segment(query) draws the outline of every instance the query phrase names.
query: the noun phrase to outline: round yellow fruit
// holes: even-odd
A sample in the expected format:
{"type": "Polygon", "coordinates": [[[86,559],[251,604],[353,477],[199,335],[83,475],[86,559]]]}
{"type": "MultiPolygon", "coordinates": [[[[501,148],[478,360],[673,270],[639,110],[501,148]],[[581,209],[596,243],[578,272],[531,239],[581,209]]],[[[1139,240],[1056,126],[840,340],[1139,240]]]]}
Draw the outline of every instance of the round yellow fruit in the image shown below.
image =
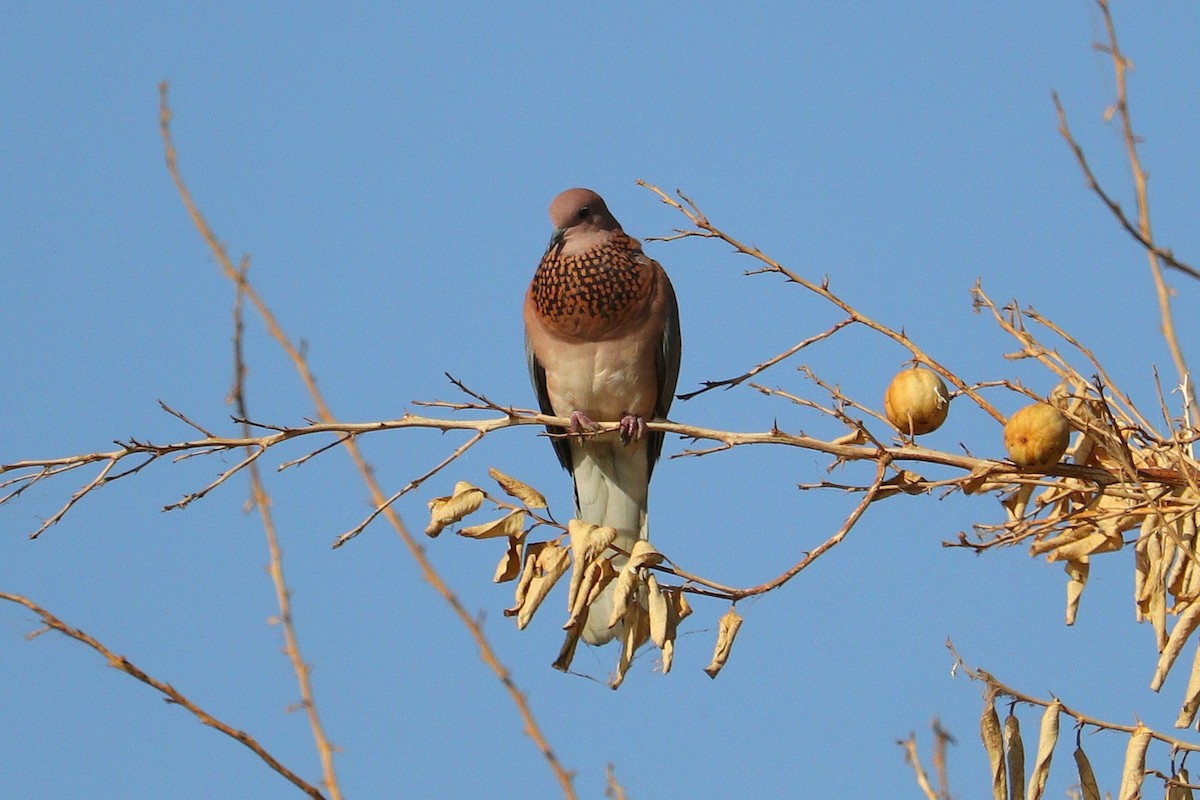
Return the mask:
{"type": "Polygon", "coordinates": [[[1058,463],[1068,447],[1071,429],[1065,416],[1056,408],[1045,403],[1038,402],[1021,409],[1010,417],[1004,428],[1004,443],[1010,459],[1020,467],[1043,468],[1058,463]]]}
{"type": "Polygon", "coordinates": [[[925,369],[914,368],[901,371],[891,381],[884,395],[884,409],[888,420],[903,434],[918,435],[930,433],[940,427],[947,417],[949,408],[949,394],[943,381],[933,372],[925,369]]]}

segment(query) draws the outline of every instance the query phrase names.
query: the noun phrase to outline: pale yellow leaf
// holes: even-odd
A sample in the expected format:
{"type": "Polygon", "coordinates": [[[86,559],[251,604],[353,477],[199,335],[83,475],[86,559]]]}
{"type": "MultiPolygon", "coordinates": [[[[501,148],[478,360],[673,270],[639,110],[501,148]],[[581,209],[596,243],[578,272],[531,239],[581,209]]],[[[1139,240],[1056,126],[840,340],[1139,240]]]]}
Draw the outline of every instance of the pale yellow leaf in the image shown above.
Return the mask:
{"type": "Polygon", "coordinates": [[[505,553],[501,558],[494,573],[493,582],[498,583],[510,581],[517,577],[520,573],[522,562],[521,556],[523,535],[522,537],[509,537],[505,553]]]}
{"type": "Polygon", "coordinates": [[[1047,553],[1047,562],[1078,560],[1084,556],[1107,552],[1111,552],[1121,549],[1123,542],[1119,533],[1115,534],[1108,532],[1097,530],[1078,541],[1065,545],[1047,553]]]}
{"type": "Polygon", "coordinates": [[[620,571],[613,595],[613,607],[607,627],[612,628],[625,614],[627,609],[638,595],[638,589],[642,582],[639,578],[639,571],[649,566],[660,564],[664,557],[646,540],[639,540],[634,544],[629,559],[620,571]]]}
{"type": "Polygon", "coordinates": [[[848,445],[861,444],[867,441],[865,432],[860,429],[856,428],[851,431],[833,440],[831,444],[840,445],[848,445]]]}
{"type": "Polygon", "coordinates": [[[996,465],[990,462],[984,462],[972,470],[966,478],[962,480],[961,486],[965,494],[972,494],[981,490],[988,481],[988,478],[996,465]]]}
{"type": "Polygon", "coordinates": [[[1145,773],[1145,765],[1146,753],[1151,737],[1150,729],[1138,722],[1127,746],[1118,796],[1118,800],[1139,800],[1143,796],[1141,791],[1145,773]]]}
{"type": "Polygon", "coordinates": [[[1187,609],[1177,620],[1160,655],[1150,687],[1154,691],[1158,692],[1185,643],[1200,623],[1200,603],[1193,603],[1187,609]]]}
{"type": "Polygon", "coordinates": [[[575,630],[569,630],[566,635],[562,646],[558,655],[552,665],[553,668],[563,672],[568,672],[576,650],[580,637],[580,633],[578,629],[575,630]]]}
{"type": "Polygon", "coordinates": [[[543,495],[523,482],[505,474],[494,468],[489,468],[489,474],[500,486],[505,493],[521,501],[527,508],[534,509],[546,508],[548,505],[543,495]]]}
{"type": "Polygon", "coordinates": [[[891,478],[881,483],[880,488],[876,495],[877,499],[880,499],[902,493],[910,495],[918,495],[926,492],[925,479],[919,474],[909,470],[901,469],[891,478]]]}
{"type": "Polygon", "coordinates": [[[508,616],[517,616],[517,629],[524,629],[557,580],[565,573],[570,561],[568,549],[553,542],[539,542],[529,545],[526,549],[523,572],[516,593],[517,604],[503,613],[508,616]]]}
{"type": "Polygon", "coordinates": [[[568,609],[573,611],[576,607],[579,594],[584,582],[584,578],[592,564],[615,539],[617,533],[615,528],[587,523],[573,518],[568,524],[573,565],[568,594],[568,609]]]}
{"type": "Polygon", "coordinates": [[[1030,555],[1035,557],[1058,549],[1081,540],[1095,532],[1095,528],[1089,524],[1079,524],[1066,528],[1056,535],[1033,543],[1030,548],[1030,555]]]}
{"type": "Polygon", "coordinates": [[[1200,645],[1196,650],[1183,704],[1174,725],[1177,728],[1186,728],[1193,724],[1198,709],[1200,709],[1200,645]]]}
{"type": "Polygon", "coordinates": [[[1080,599],[1086,585],[1090,570],[1089,558],[1085,556],[1078,560],[1065,562],[1064,568],[1069,578],[1066,589],[1066,624],[1071,625],[1075,624],[1080,599]]]}
{"type": "Polygon", "coordinates": [[[464,481],[459,481],[450,496],[435,498],[427,503],[431,516],[431,520],[425,531],[428,536],[435,537],[445,528],[477,510],[482,504],[484,497],[483,491],[464,481]]]}
{"type": "Polygon", "coordinates": [[[647,607],[649,618],[649,633],[651,641],[659,648],[663,647],[666,638],[669,621],[669,606],[666,598],[659,586],[656,577],[652,574],[647,577],[647,607]]]}
{"type": "Polygon", "coordinates": [[[1090,762],[1082,748],[1078,748],[1073,752],[1080,780],[1081,800],[1101,800],[1100,792],[1090,762]]]}
{"type": "Polygon", "coordinates": [[[569,617],[563,628],[569,631],[580,631],[587,618],[590,605],[596,600],[611,580],[618,574],[610,559],[604,559],[599,561],[595,561],[588,565],[583,578],[575,592],[575,598],[569,609],[569,617]]]}
{"type": "Polygon", "coordinates": [[[524,527],[527,516],[527,512],[523,510],[517,510],[511,512],[503,517],[489,522],[462,528],[457,531],[458,535],[468,538],[479,539],[506,537],[519,539],[524,537],[525,533],[524,527]]]}
{"type": "Polygon", "coordinates": [[[646,612],[639,604],[630,604],[627,609],[624,620],[621,656],[616,671],[609,681],[610,688],[617,689],[621,685],[637,651],[649,638],[649,620],[646,612]]]}
{"type": "Polygon", "coordinates": [[[988,756],[992,780],[992,792],[993,800],[1008,800],[1004,744],[999,719],[995,707],[995,692],[990,688],[985,697],[985,704],[980,722],[981,738],[988,756]]]}
{"type": "Polygon", "coordinates": [[[1023,742],[1020,735],[1019,721],[1011,711],[1004,721],[1003,734],[1007,766],[1008,797],[1012,800],[1024,800],[1025,774],[1025,762],[1023,742]]]}
{"type": "Polygon", "coordinates": [[[1172,776],[1172,782],[1167,791],[1166,800],[1194,800],[1194,796],[1193,791],[1190,787],[1191,781],[1189,774],[1186,768],[1180,768],[1176,774],[1172,776]]]}
{"type": "Polygon", "coordinates": [[[1039,800],[1043,797],[1054,751],[1058,739],[1060,715],[1062,708],[1061,702],[1056,699],[1045,710],[1042,717],[1035,765],[1030,777],[1027,796],[1028,800],[1039,800]]]}
{"type": "Polygon", "coordinates": [[[667,619],[661,647],[662,665],[663,674],[670,672],[673,661],[674,645],[680,620],[688,616],[692,611],[685,594],[680,587],[661,587],[661,592],[666,603],[667,619]]]}
{"type": "Polygon", "coordinates": [[[1023,518],[1030,498],[1035,487],[1031,484],[1021,484],[1013,491],[1002,498],[1001,503],[1007,513],[1008,522],[1012,522],[1023,518]]]}
{"type": "Polygon", "coordinates": [[[718,620],[718,635],[711,662],[704,670],[710,677],[715,679],[727,661],[734,641],[742,622],[742,618],[733,606],[718,620]]]}

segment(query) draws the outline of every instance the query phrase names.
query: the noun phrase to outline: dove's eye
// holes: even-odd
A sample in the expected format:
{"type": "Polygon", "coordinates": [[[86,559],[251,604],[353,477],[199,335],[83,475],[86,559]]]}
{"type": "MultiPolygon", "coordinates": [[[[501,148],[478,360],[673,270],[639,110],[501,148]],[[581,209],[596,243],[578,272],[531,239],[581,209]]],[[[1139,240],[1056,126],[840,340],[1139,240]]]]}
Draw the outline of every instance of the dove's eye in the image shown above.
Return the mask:
{"type": "Polygon", "coordinates": [[[590,207],[584,205],[578,212],[576,217],[580,220],[585,220],[590,214],[590,207]]]}

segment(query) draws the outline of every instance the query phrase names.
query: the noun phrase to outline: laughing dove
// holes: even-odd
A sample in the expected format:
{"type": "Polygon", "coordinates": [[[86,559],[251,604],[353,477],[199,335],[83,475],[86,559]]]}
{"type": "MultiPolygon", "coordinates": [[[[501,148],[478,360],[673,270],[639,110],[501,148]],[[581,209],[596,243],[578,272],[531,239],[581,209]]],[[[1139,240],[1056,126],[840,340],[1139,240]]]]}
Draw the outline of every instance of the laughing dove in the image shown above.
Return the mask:
{"type": "MultiPolygon", "coordinates": [[[[577,187],[560,193],[548,209],[555,229],[525,297],[524,312],[528,366],[542,412],[571,419],[571,433],[590,431],[597,422],[620,422],[620,430],[589,437],[561,436],[552,440],[558,459],[574,479],[576,515],[582,521],[616,528],[615,546],[628,553],[638,539],[647,539],[647,499],[650,476],[663,446],[663,432],[647,431],[644,422],[665,417],[672,400],[679,372],[681,346],[678,308],[671,283],[659,264],[643,254],[640,242],[624,233],[598,193],[577,187]]],[[[621,624],[609,628],[613,584],[591,606],[581,636],[588,644],[603,644],[621,632],[621,624]]],[[[627,558],[617,554],[613,565],[619,569],[627,558]]]]}

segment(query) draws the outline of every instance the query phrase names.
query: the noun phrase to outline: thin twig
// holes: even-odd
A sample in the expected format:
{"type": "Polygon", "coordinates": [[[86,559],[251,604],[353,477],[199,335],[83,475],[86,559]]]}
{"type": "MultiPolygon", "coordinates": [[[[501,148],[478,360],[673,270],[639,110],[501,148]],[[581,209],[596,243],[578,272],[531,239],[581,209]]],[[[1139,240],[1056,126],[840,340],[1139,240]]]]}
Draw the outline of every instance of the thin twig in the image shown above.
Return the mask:
{"type": "Polygon", "coordinates": [[[766,267],[749,273],[776,273],[818,295],[839,308],[853,320],[893,340],[910,351],[915,361],[928,367],[969,397],[983,410],[1002,424],[1005,420],[1004,416],[970,386],[926,353],[902,331],[896,331],[863,314],[830,290],[828,278],[819,285],[802,277],[755,247],[745,244],[719,229],[706,218],[695,203],[681,192],[677,192],[682,203],[655,186],[639,179],[638,184],[658,195],[661,200],[687,217],[699,230],[681,232],[681,236],[695,235],[721,239],[738,251],[761,262],[766,267]]]}
{"type": "MultiPolygon", "coordinates": [[[[341,800],[342,794],[334,765],[334,749],[327,736],[319,716],[312,685],[310,667],[303,659],[292,615],[289,590],[286,581],[277,531],[270,508],[270,500],[265,488],[258,465],[252,461],[248,466],[251,501],[260,516],[269,551],[269,572],[276,595],[279,612],[277,619],[283,632],[285,651],[296,677],[301,699],[300,704],[306,714],[322,769],[323,783],[332,800],[341,800]]],[[[244,295],[239,285],[235,297],[233,313],[233,346],[234,378],[230,398],[238,414],[244,421],[248,416],[244,379],[247,373],[244,357],[243,339],[244,329],[244,295]]],[[[238,273],[245,277],[249,264],[244,259],[238,273]]],[[[243,421],[242,428],[244,436],[250,435],[250,425],[243,421]]],[[[255,458],[264,451],[251,449],[251,453],[255,458]]]]}
{"type": "Polygon", "coordinates": [[[319,789],[305,781],[286,767],[263,748],[255,738],[243,731],[236,729],[205,711],[172,686],[149,675],[121,655],[116,654],[84,631],[69,626],[45,609],[23,596],[0,592],[0,599],[22,605],[39,616],[46,626],[80,642],[90,647],[104,657],[110,666],[129,675],[159,691],[171,702],[181,706],[190,712],[202,723],[234,739],[252,751],[272,769],[281,775],[310,797],[319,800],[325,797],[319,789]]]}
{"type": "MultiPolygon", "coordinates": [[[[970,668],[957,652],[951,642],[947,640],[946,645],[955,660],[955,668],[964,671],[971,679],[984,683],[989,689],[997,694],[1009,697],[1016,701],[1045,709],[1057,701],[1062,701],[1053,696],[1049,701],[1022,692],[1002,682],[982,668],[970,668]]],[[[1088,715],[1065,704],[1061,704],[1062,713],[1072,718],[1079,726],[1088,726],[1133,735],[1138,726],[1107,721],[1088,715]]],[[[1200,744],[1171,736],[1154,730],[1150,730],[1150,737],[1166,744],[1176,751],[1200,752],[1200,744]]]]}
{"type": "MultiPolygon", "coordinates": [[[[478,621],[461,603],[437,571],[422,548],[391,507],[386,507],[384,514],[418,565],[425,579],[454,611],[478,647],[481,659],[494,673],[512,699],[524,724],[524,730],[542,754],[559,783],[565,798],[572,800],[576,797],[571,774],[558,760],[536,720],[524,694],[516,685],[507,669],[497,656],[478,621]]],[[[289,357],[316,406],[319,418],[327,425],[336,425],[335,419],[317,386],[304,354],[288,338],[272,312],[243,275],[234,269],[225,249],[193,201],[180,173],[169,127],[171,114],[168,102],[168,84],[164,81],[160,86],[160,127],[168,169],[190,217],[218,261],[226,277],[235,282],[256,310],[272,336],[289,357]]],[[[342,442],[365,482],[376,506],[383,506],[387,499],[352,436],[342,442]]]]}

